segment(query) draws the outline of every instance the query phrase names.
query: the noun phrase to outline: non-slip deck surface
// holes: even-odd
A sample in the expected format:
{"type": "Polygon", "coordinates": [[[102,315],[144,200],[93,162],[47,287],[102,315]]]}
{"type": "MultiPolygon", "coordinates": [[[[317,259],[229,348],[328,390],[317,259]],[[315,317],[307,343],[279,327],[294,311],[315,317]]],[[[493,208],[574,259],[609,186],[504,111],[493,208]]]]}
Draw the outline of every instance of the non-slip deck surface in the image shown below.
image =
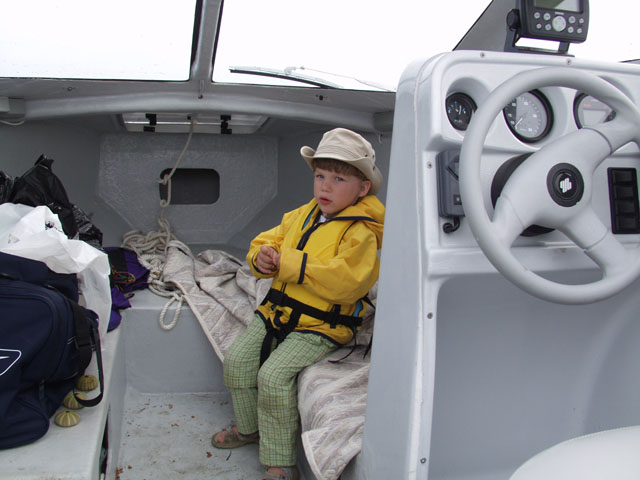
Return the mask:
{"type": "Polygon", "coordinates": [[[122,439],[117,477],[121,480],[167,480],[171,479],[190,480],[215,479],[226,480],[249,480],[262,478],[263,468],[258,461],[258,445],[250,445],[231,450],[218,450],[209,443],[213,433],[230,425],[233,419],[233,409],[229,398],[225,395],[207,393],[173,394],[145,394],[129,389],[126,395],[122,432],[122,439]]]}

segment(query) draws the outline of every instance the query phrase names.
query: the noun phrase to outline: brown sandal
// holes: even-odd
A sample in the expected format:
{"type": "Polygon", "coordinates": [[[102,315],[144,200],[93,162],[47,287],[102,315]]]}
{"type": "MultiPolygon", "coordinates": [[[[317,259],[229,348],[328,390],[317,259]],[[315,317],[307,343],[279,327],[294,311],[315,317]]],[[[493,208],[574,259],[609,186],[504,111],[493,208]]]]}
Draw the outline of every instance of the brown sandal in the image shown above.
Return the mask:
{"type": "Polygon", "coordinates": [[[263,480],[300,480],[299,472],[296,466],[276,467],[269,467],[265,473],[263,480]],[[272,468],[282,470],[283,473],[277,473],[268,471],[272,468]]]}
{"type": "Polygon", "coordinates": [[[246,435],[239,432],[236,426],[232,426],[230,430],[224,429],[214,434],[211,441],[212,445],[217,448],[226,449],[231,449],[252,443],[259,443],[259,433],[257,432],[246,435]]]}

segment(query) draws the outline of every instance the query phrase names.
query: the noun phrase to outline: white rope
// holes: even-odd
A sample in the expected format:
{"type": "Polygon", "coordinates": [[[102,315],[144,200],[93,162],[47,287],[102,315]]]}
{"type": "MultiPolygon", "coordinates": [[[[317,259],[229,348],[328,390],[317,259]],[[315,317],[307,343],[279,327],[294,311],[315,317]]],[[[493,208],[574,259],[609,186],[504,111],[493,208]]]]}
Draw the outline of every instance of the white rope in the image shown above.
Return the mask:
{"type": "Polygon", "coordinates": [[[173,296],[166,304],[163,308],[158,319],[159,325],[162,329],[167,331],[173,329],[177,323],[179,315],[181,311],[183,304],[183,294],[177,294],[174,292],[173,296]],[[174,314],[172,321],[168,324],[164,323],[164,319],[167,311],[170,306],[173,302],[178,302],[174,314]]]}
{"type": "Polygon", "coordinates": [[[183,304],[183,295],[181,291],[164,282],[162,273],[166,259],[167,249],[170,244],[188,252],[188,247],[183,243],[177,240],[171,231],[170,224],[164,217],[164,209],[171,203],[171,178],[178,167],[191,141],[196,121],[192,116],[189,134],[186,143],[170,173],[165,175],[158,182],[167,185],[167,200],[160,199],[161,213],[157,220],[159,225],[159,230],[149,232],[145,234],[139,230],[133,230],[125,233],[121,247],[129,249],[135,252],[142,266],[149,270],[148,285],[149,290],[158,295],[169,299],[160,313],[158,321],[161,328],[168,331],[174,328],[177,323],[183,304]],[[173,303],[177,303],[172,320],[168,325],[164,319],[169,308],[173,303]]]}
{"type": "Polygon", "coordinates": [[[133,230],[124,234],[122,246],[135,252],[142,266],[149,270],[148,285],[149,290],[155,294],[170,299],[163,308],[158,319],[160,327],[164,330],[171,330],[177,323],[183,302],[182,293],[178,290],[164,282],[162,274],[166,258],[166,252],[170,242],[185,245],[177,241],[171,232],[169,223],[164,217],[158,217],[158,223],[161,229],[144,234],[138,230],[133,230]],[[168,309],[175,301],[177,304],[173,319],[168,325],[163,321],[168,309]]]}
{"type": "MultiPolygon", "coordinates": [[[[161,199],[160,201],[160,205],[162,209],[166,208],[171,202],[171,179],[178,167],[190,144],[194,130],[196,120],[194,116],[192,116],[191,119],[189,132],[186,143],[170,173],[164,175],[163,178],[158,180],[158,183],[162,184],[167,185],[167,200],[161,199]]],[[[163,213],[163,209],[161,215],[161,217],[163,213]]]]}

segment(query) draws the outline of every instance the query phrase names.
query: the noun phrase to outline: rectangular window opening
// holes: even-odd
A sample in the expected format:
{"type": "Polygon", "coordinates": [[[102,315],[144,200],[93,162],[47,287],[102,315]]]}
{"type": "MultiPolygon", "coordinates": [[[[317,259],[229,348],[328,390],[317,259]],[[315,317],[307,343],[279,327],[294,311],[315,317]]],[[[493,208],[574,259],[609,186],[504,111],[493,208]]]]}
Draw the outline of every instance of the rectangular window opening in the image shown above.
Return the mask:
{"type": "MultiPolygon", "coordinates": [[[[220,177],[217,171],[213,169],[191,168],[177,168],[170,180],[171,192],[171,197],[169,200],[168,191],[168,185],[159,183],[159,192],[161,200],[168,201],[173,205],[189,205],[212,204],[216,202],[219,198],[220,192],[220,177]]],[[[172,168],[167,168],[160,173],[160,180],[171,173],[172,168]]]]}

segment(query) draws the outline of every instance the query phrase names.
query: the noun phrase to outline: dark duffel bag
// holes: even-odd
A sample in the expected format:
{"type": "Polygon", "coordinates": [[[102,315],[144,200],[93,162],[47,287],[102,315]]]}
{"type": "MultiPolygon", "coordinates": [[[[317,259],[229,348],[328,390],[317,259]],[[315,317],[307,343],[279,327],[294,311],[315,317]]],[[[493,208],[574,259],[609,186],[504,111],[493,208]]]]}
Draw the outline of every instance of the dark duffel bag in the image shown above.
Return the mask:
{"type": "Polygon", "coordinates": [[[13,203],[35,206],[46,205],[53,213],[58,215],[64,231],[69,238],[74,238],[78,232],[78,226],[74,217],[73,206],[61,181],[53,172],[52,167],[54,160],[42,155],[30,169],[21,176],[14,179],[9,201],[13,203]]]}
{"type": "Polygon", "coordinates": [[[96,351],[100,391],[97,397],[87,400],[76,398],[80,403],[92,407],[101,401],[103,390],[102,364],[97,316],[94,312],[78,305],[77,277],[73,274],[61,274],[51,271],[44,263],[0,252],[0,450],[30,443],[42,437],[48,430],[51,416],[61,404],[65,395],[74,389],[75,379],[83,374],[96,351]]]}

